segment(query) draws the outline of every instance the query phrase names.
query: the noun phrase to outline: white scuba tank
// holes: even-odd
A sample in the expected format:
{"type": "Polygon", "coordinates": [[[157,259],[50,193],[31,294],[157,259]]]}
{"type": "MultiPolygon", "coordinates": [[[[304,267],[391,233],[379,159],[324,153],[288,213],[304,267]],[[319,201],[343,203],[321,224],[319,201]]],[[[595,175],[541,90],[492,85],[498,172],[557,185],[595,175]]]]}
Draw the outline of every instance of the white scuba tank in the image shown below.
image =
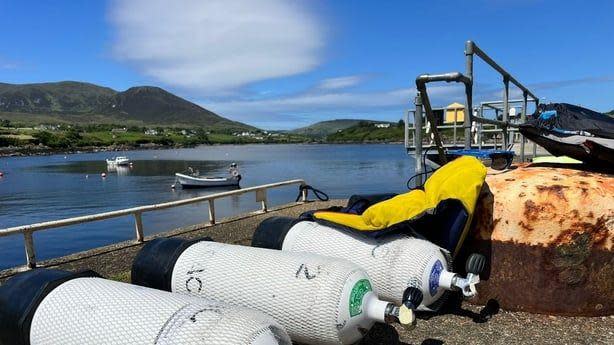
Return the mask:
{"type": "Polygon", "coordinates": [[[360,340],[375,322],[400,322],[408,326],[414,324],[413,309],[420,303],[421,293],[416,289],[400,292],[405,295],[404,304],[400,309],[390,303],[379,300],[369,277],[363,269],[348,261],[316,255],[311,253],[293,253],[218,243],[209,241],[193,242],[176,239],[156,239],[145,246],[134,261],[132,275],[133,283],[207,298],[257,309],[270,315],[280,322],[294,341],[301,343],[336,344],[350,344],[360,340]]]}
{"type": "Polygon", "coordinates": [[[0,288],[0,341],[8,345],[28,344],[35,345],[127,344],[136,345],[169,345],[236,344],[249,345],[276,344],[291,345],[290,339],[284,329],[275,320],[259,311],[188,296],[112,281],[96,277],[94,272],[76,274],[64,271],[38,269],[13,278],[0,288]]]}
{"type": "MultiPolygon", "coordinates": [[[[450,271],[451,259],[448,251],[426,240],[405,235],[392,235],[379,239],[375,239],[340,230],[311,221],[300,221],[291,218],[273,217],[263,221],[257,228],[252,240],[252,246],[295,252],[309,252],[349,260],[363,267],[371,278],[382,299],[396,303],[400,303],[399,297],[407,287],[417,287],[423,292],[423,299],[419,310],[436,310],[441,306],[446,290],[462,289],[464,294],[469,297],[475,295],[475,285],[479,280],[479,270],[469,268],[473,271],[466,279],[450,271]]],[[[483,257],[472,256],[473,260],[480,261],[483,268],[483,257]]]]}

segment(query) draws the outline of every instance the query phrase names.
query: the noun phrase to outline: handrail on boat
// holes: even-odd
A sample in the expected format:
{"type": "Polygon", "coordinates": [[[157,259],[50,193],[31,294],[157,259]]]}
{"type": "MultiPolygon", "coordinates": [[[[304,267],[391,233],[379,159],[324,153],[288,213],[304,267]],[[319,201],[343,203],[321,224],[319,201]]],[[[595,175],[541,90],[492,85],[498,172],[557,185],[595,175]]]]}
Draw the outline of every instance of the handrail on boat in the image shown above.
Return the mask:
{"type": "MultiPolygon", "coordinates": [[[[36,258],[34,244],[32,234],[37,231],[102,220],[130,215],[134,216],[135,222],[136,242],[144,242],[144,233],[142,219],[142,213],[192,204],[200,202],[208,201],[209,219],[209,225],[215,225],[215,208],[214,201],[224,197],[240,195],[252,192],[256,192],[256,201],[261,203],[261,207],[260,212],[264,213],[268,211],[267,193],[268,189],[276,188],[291,185],[307,186],[306,182],[302,178],[284,181],[250,187],[202,196],[156,204],[146,205],[106,212],[63,219],[43,222],[0,229],[0,237],[8,236],[18,234],[23,234],[26,257],[27,262],[26,268],[36,268],[36,258]]],[[[307,201],[307,189],[301,187],[301,203],[307,201]]]]}

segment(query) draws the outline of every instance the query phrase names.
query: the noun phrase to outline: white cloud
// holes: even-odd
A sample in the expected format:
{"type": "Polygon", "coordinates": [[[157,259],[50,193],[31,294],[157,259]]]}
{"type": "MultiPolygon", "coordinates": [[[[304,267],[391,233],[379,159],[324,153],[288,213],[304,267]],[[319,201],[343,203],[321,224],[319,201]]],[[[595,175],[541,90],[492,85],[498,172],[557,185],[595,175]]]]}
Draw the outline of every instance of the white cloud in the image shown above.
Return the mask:
{"type": "Polygon", "coordinates": [[[318,84],[318,88],[327,90],[342,89],[350,87],[358,84],[364,80],[364,76],[355,75],[347,76],[339,77],[324,79],[318,84]]]}
{"type": "MultiPolygon", "coordinates": [[[[390,120],[395,121],[402,116],[403,109],[412,108],[416,92],[415,88],[403,88],[391,90],[355,93],[347,92],[305,93],[293,96],[253,100],[238,100],[202,103],[203,106],[219,114],[223,114],[236,120],[247,122],[254,125],[270,129],[272,125],[278,128],[292,128],[337,116],[341,114],[352,114],[367,119],[376,117],[380,118],[383,112],[392,113],[390,120]]],[[[462,101],[464,96],[463,88],[452,85],[436,85],[429,87],[429,96],[433,105],[439,105],[443,102],[462,101]]]]}
{"type": "Polygon", "coordinates": [[[319,63],[319,52],[323,44],[323,33],[319,25],[301,3],[278,0],[238,0],[234,1],[214,0],[188,0],[174,1],[152,0],[133,0],[129,1],[114,1],[111,6],[110,19],[116,29],[117,36],[114,45],[114,54],[118,59],[132,63],[145,74],[165,84],[207,94],[224,93],[253,82],[298,74],[311,70],[319,63]]]}
{"type": "Polygon", "coordinates": [[[17,69],[20,67],[20,63],[19,63],[15,61],[9,60],[1,56],[0,57],[0,69],[12,70],[17,69]]]}

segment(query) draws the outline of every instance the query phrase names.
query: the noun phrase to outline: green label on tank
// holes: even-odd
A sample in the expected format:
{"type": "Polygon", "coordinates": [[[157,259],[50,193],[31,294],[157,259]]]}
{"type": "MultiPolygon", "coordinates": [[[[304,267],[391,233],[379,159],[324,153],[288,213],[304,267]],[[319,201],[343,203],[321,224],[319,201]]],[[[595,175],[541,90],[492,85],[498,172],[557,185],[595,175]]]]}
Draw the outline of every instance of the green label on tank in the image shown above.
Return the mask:
{"type": "Polygon", "coordinates": [[[368,279],[362,279],[357,282],[354,286],[351,291],[349,302],[349,307],[350,317],[353,317],[362,313],[362,302],[364,297],[368,292],[372,291],[371,285],[368,279]]]}

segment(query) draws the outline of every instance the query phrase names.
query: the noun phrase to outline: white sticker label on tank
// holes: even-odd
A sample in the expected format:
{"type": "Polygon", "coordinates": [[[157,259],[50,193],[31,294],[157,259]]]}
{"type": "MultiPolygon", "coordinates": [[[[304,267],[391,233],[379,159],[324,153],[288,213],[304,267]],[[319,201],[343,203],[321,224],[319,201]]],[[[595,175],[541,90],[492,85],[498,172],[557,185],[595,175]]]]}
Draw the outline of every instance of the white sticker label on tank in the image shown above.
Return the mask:
{"type": "Polygon", "coordinates": [[[431,296],[435,296],[438,290],[439,286],[439,282],[441,273],[443,269],[443,266],[440,260],[436,260],[436,261],[431,270],[429,278],[429,292],[431,296]]]}
{"type": "Polygon", "coordinates": [[[353,317],[362,313],[362,302],[364,297],[368,292],[372,291],[371,285],[368,279],[362,279],[357,281],[351,291],[350,296],[349,305],[350,317],[353,317]]]}

